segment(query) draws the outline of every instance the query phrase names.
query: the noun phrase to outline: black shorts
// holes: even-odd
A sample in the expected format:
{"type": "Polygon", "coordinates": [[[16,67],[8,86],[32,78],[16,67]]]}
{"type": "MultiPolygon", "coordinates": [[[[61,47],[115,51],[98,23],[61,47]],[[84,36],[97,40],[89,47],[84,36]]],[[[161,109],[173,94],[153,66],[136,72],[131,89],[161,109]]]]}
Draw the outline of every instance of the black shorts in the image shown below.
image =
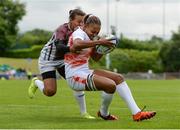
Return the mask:
{"type": "MultiPolygon", "coordinates": [[[[51,71],[45,72],[41,74],[42,76],[43,81],[44,79],[53,78],[57,79],[56,78],[56,70],[51,71]]],[[[57,68],[58,73],[65,79],[65,66],[60,67],[62,68],[57,68]]]]}

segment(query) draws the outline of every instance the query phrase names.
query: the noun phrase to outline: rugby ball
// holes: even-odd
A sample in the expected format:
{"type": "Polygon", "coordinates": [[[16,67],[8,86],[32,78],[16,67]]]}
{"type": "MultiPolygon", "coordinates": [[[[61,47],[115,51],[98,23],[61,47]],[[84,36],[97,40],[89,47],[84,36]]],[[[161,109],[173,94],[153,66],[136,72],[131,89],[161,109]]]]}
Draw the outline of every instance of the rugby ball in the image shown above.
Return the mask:
{"type": "Polygon", "coordinates": [[[105,38],[106,39],[107,39],[113,43],[113,46],[109,47],[109,46],[100,45],[96,45],[96,52],[99,54],[107,54],[111,52],[115,49],[117,42],[117,38],[113,35],[111,35],[105,38]]]}

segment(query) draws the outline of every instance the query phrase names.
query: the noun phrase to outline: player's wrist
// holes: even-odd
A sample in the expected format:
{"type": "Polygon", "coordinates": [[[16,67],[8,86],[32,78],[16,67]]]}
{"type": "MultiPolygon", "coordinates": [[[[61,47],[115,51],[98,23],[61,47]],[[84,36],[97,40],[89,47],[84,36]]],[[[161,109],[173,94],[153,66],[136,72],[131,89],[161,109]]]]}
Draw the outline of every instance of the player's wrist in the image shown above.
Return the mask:
{"type": "Polygon", "coordinates": [[[99,40],[96,40],[92,41],[94,46],[99,45],[100,44],[99,40]]]}

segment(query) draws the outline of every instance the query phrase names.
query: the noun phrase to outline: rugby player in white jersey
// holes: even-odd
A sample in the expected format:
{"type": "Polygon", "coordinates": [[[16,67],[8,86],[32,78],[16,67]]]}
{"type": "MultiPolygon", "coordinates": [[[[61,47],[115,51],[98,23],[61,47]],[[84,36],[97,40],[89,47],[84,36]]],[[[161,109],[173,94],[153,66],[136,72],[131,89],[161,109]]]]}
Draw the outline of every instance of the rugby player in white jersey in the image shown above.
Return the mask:
{"type": "Polygon", "coordinates": [[[79,53],[75,53],[71,52],[65,54],[64,63],[65,61],[65,68],[66,80],[72,89],[78,91],[103,91],[102,94],[102,100],[101,107],[97,114],[99,114],[97,115],[105,120],[115,120],[119,119],[115,116],[110,114],[108,110],[108,108],[111,102],[113,94],[116,91],[120,97],[124,100],[130,110],[132,114],[132,117],[134,121],[139,121],[152,118],[156,113],[157,112],[149,111],[145,112],[141,110],[140,109],[137,105],[125,80],[122,75],[121,75],[117,73],[101,69],[95,70],[90,69],[88,65],[89,59],[90,58],[91,58],[97,61],[102,57],[102,55],[97,53],[95,49],[96,45],[103,45],[110,46],[114,45],[108,40],[104,39],[97,40],[93,40],[94,37],[98,35],[99,32],[101,27],[101,23],[100,19],[96,16],[88,14],[84,19],[84,22],[83,27],[79,27],[76,31],[74,31],[69,40],[68,45],[69,46],[75,49],[75,51],[79,51],[79,53]]]}

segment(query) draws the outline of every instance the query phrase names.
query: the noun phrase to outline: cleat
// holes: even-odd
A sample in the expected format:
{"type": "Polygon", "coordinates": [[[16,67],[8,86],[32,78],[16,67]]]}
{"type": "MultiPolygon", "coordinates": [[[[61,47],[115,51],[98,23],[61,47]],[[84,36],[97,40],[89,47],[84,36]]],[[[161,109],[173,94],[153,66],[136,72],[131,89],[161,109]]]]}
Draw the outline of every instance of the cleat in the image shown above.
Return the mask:
{"type": "Polygon", "coordinates": [[[110,114],[107,116],[102,116],[99,110],[97,113],[98,117],[100,117],[105,120],[117,120],[119,119],[115,116],[110,114]]]}
{"type": "Polygon", "coordinates": [[[38,87],[35,85],[35,80],[38,80],[38,78],[36,77],[32,79],[31,82],[31,83],[28,89],[28,95],[30,98],[34,98],[35,94],[36,91],[38,87]]]}
{"type": "Polygon", "coordinates": [[[88,113],[85,113],[81,115],[83,118],[88,119],[94,119],[96,118],[92,116],[88,113]]]}
{"type": "Polygon", "coordinates": [[[141,111],[137,113],[138,114],[133,115],[133,120],[136,121],[140,121],[149,119],[155,116],[156,114],[156,112],[151,111],[153,112],[145,112],[141,111]]]}

